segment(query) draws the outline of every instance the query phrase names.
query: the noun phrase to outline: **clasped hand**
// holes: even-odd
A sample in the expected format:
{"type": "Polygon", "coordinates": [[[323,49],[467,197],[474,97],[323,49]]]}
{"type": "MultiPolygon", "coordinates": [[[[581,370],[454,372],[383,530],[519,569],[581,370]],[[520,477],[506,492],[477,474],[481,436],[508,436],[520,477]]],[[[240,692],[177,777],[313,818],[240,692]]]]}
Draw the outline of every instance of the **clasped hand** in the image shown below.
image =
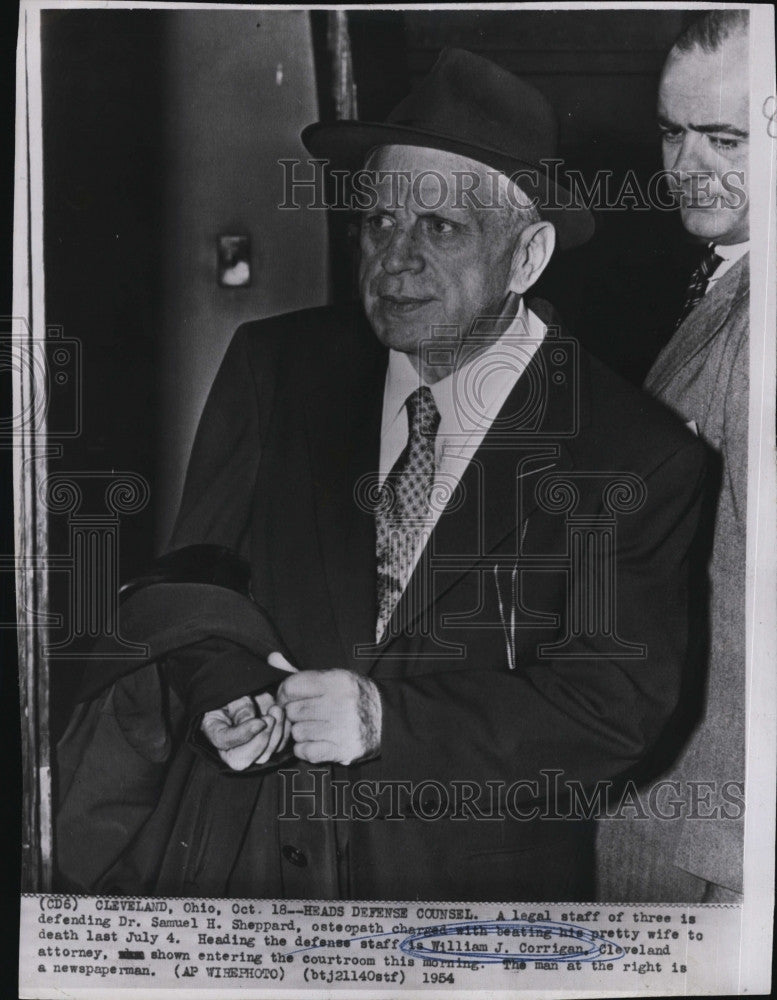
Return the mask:
{"type": "Polygon", "coordinates": [[[381,733],[381,703],[377,688],[371,680],[344,669],[299,672],[279,653],[272,653],[268,659],[270,665],[290,673],[279,686],[275,698],[267,692],[254,696],[243,696],[218,709],[204,713],[200,729],[225,763],[233,770],[240,771],[254,764],[265,764],[275,752],[283,750],[291,739],[295,756],[310,763],[332,762],[347,765],[378,752],[381,733]]]}

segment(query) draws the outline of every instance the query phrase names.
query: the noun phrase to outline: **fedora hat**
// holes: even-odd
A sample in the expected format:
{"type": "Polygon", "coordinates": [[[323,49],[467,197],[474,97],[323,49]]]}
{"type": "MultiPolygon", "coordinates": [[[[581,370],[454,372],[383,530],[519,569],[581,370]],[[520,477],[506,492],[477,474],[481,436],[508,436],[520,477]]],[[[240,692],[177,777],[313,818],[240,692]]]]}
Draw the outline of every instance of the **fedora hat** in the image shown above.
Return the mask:
{"type": "Polygon", "coordinates": [[[482,163],[511,177],[534,200],[542,218],[554,223],[561,248],[577,247],[593,235],[594,223],[590,213],[567,188],[556,182],[552,165],[542,161],[557,161],[557,121],[548,101],[536,89],[490,61],[464,50],[445,48],[426,78],[389,113],[385,122],[374,123],[351,120],[307,125],[300,135],[305,146],[312,155],[329,160],[335,166],[356,169],[362,166],[371,148],[389,144],[421,146],[459,154],[482,163]]]}

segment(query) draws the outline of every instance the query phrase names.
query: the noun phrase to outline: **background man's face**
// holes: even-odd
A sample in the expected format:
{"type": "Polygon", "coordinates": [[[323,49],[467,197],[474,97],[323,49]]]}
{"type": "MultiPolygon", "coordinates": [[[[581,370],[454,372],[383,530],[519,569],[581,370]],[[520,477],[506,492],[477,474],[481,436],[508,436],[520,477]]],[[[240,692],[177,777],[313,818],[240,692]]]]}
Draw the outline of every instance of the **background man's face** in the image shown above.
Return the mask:
{"type": "Polygon", "coordinates": [[[662,155],[665,169],[679,172],[682,222],[687,231],[703,240],[729,244],[745,241],[749,237],[748,156],[749,109],[748,102],[748,44],[746,35],[735,35],[725,40],[718,52],[706,53],[699,47],[687,52],[671,52],[664,70],[659,91],[658,114],[662,137],[662,155]],[[692,172],[710,174],[710,180],[691,180],[692,172]]]}
{"type": "Polygon", "coordinates": [[[476,193],[480,201],[495,206],[498,195],[494,172],[463,157],[432,149],[402,146],[382,146],[369,161],[369,170],[410,173],[410,181],[378,184],[378,204],[362,216],[360,242],[361,254],[359,276],[360,291],[366,314],[379,340],[388,347],[413,354],[421,343],[430,339],[434,327],[447,326],[446,336],[459,341],[466,337],[475,318],[497,315],[509,282],[515,230],[507,221],[506,208],[473,206],[459,195],[462,187],[451,171],[478,170],[482,176],[476,193]]]}

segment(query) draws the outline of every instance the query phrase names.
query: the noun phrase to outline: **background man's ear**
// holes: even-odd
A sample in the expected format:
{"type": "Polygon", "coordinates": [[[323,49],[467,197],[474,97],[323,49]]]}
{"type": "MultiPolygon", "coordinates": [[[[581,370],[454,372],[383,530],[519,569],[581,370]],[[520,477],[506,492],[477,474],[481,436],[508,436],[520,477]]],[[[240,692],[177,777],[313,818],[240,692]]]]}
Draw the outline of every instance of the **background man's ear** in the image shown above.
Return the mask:
{"type": "Polygon", "coordinates": [[[540,277],[550,260],[555,247],[556,237],[555,229],[552,223],[545,221],[540,221],[526,226],[519,235],[513,255],[509,290],[523,295],[540,277]]]}

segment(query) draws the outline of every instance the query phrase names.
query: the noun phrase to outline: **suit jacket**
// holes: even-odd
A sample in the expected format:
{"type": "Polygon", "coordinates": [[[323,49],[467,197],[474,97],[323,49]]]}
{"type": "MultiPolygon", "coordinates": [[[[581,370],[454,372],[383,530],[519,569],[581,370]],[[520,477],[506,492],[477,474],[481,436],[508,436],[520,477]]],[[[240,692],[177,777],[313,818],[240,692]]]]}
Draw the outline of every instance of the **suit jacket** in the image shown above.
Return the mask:
{"type": "MultiPolygon", "coordinates": [[[[309,765],[211,779],[211,787],[236,789],[254,804],[246,825],[244,809],[228,844],[208,830],[210,802],[188,802],[200,820],[172,834],[157,850],[165,864],[144,864],[143,891],[315,898],[582,899],[592,894],[592,837],[586,819],[560,820],[554,773],[585,788],[624,771],[643,756],[676,704],[688,642],[688,554],[698,517],[703,471],[703,450],[677,419],[582,352],[573,341],[549,335],[504,405],[430,538],[380,647],[374,645],[376,609],[375,532],[370,490],[378,464],[382,396],[387,358],[359,310],[324,308],[241,326],[226,354],[199,425],[172,547],[206,542],[238,549],[251,561],[253,597],[271,616],[298,668],[344,667],[371,676],[382,695],[383,731],[379,756],[351,767],[309,765]],[[482,792],[511,788],[512,801],[476,821],[457,797],[463,784],[482,792]],[[607,599],[595,612],[582,581],[593,565],[586,555],[601,559],[595,581],[607,599]],[[209,861],[215,851],[234,860],[226,882],[209,861]],[[335,793],[361,797],[358,811],[338,809],[335,793]],[[369,789],[378,791],[375,803],[363,805],[369,789]],[[506,643],[510,643],[517,667],[510,669],[506,643]],[[393,800],[378,790],[402,789],[393,800]]],[[[284,676],[257,658],[255,688],[275,684],[284,676]]],[[[217,708],[235,691],[227,677],[217,708]]],[[[475,811],[490,812],[482,794],[475,811]]]]}
{"type": "Polygon", "coordinates": [[[680,796],[685,802],[684,814],[676,821],[651,820],[617,824],[605,835],[621,856],[603,864],[611,898],[643,899],[645,891],[655,898],[687,900],[689,888],[680,889],[684,873],[736,892],[742,892],[743,826],[742,801],[745,764],[745,602],[749,352],[749,258],[747,254],[720,279],[685,320],[656,359],[644,386],[685,421],[693,421],[711,453],[711,502],[706,516],[708,547],[703,553],[706,575],[705,601],[709,624],[706,677],[701,678],[700,706],[689,738],[660,780],[679,782],[680,796]],[[639,872],[651,871],[653,884],[642,884],[643,895],[637,896],[621,880],[632,867],[639,872]],[[712,794],[693,819],[690,782],[707,782],[712,794]]]}

